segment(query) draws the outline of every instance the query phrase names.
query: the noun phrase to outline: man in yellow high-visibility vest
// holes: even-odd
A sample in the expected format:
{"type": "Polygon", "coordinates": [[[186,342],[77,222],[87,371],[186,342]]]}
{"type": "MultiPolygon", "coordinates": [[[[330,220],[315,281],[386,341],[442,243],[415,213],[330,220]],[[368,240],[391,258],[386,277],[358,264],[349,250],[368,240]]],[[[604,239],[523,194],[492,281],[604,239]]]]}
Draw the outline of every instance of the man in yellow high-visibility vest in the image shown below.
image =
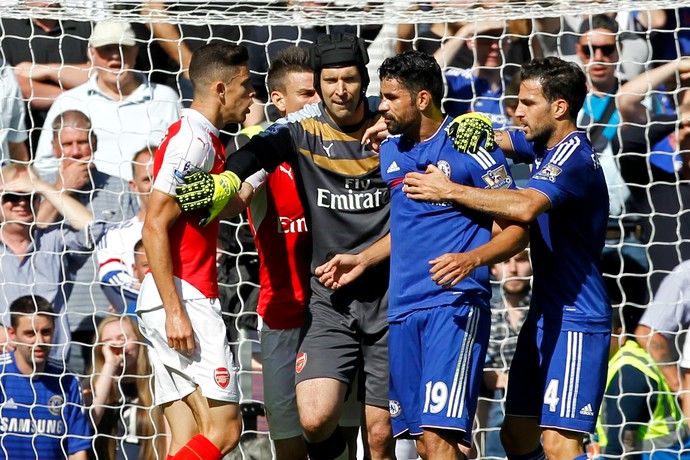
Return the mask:
{"type": "Polygon", "coordinates": [[[628,335],[628,331],[634,331],[643,309],[627,305],[614,312],[612,347],[613,355],[609,363],[605,395],[597,426],[597,433],[602,454],[616,458],[652,460],[673,459],[690,459],[690,433],[675,395],[671,390],[663,374],[646,350],[637,343],[633,335],[628,335]]]}

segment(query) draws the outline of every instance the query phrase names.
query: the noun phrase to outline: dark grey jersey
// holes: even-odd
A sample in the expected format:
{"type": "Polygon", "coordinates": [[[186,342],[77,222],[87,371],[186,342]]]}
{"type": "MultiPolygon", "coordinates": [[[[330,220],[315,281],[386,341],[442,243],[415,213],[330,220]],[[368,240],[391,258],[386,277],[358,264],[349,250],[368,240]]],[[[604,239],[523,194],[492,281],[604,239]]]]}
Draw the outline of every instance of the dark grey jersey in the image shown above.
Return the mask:
{"type": "MultiPolygon", "coordinates": [[[[387,186],[381,177],[378,154],[361,145],[362,134],[377,120],[377,116],[367,108],[363,122],[349,130],[342,130],[324,113],[323,104],[319,103],[308,106],[269,127],[266,131],[256,136],[242,149],[251,151],[261,166],[268,171],[273,171],[285,162],[292,164],[313,242],[312,271],[337,253],[359,253],[389,233],[389,216],[390,198],[387,186]]],[[[378,299],[377,304],[384,298],[388,282],[388,269],[384,266],[370,270],[357,282],[336,294],[317,283],[311,283],[315,294],[329,300],[336,309],[353,309],[348,305],[354,300],[368,302],[378,299]]],[[[383,307],[383,322],[387,305],[375,306],[369,305],[364,311],[352,312],[355,318],[369,323],[365,329],[371,330],[374,324],[359,315],[375,316],[376,329],[382,327],[379,308],[383,307]]]]}

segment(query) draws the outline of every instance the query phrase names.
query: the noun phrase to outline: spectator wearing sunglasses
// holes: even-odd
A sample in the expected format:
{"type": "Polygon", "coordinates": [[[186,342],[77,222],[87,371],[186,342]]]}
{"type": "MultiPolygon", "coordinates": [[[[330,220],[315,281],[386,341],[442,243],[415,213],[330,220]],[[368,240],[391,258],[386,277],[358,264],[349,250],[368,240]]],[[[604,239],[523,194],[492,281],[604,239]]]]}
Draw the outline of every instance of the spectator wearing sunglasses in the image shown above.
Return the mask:
{"type": "Polygon", "coordinates": [[[638,304],[646,303],[648,295],[637,275],[647,274],[649,264],[637,232],[639,222],[622,217],[636,211],[636,204],[618,166],[618,148],[614,150],[612,141],[616,138],[621,119],[616,100],[622,83],[619,78],[620,52],[625,45],[620,40],[619,27],[616,20],[606,15],[601,14],[586,17],[581,24],[577,53],[583,64],[588,81],[589,91],[582,109],[578,117],[578,126],[586,131],[597,153],[607,181],[610,204],[610,218],[607,233],[607,244],[602,255],[602,269],[608,276],[604,276],[612,303],[617,304],[624,302],[638,304]]]}
{"type": "Polygon", "coordinates": [[[663,25],[663,10],[649,10],[645,11],[623,11],[604,13],[616,21],[619,31],[617,35],[617,39],[620,45],[618,50],[620,54],[619,76],[620,80],[631,80],[647,69],[652,58],[652,45],[650,49],[650,35],[655,35],[655,30],[663,25]]]}
{"type": "Polygon", "coordinates": [[[620,115],[616,107],[615,97],[620,83],[616,74],[619,64],[619,51],[617,39],[618,26],[615,20],[603,14],[585,18],[580,28],[580,35],[576,50],[583,65],[588,80],[589,90],[577,124],[587,130],[589,138],[600,157],[609,188],[610,214],[616,216],[624,213],[626,201],[630,198],[630,192],[624,181],[616,164],[611,147],[611,140],[615,137],[620,120],[620,115]]]}
{"type": "MultiPolygon", "coordinates": [[[[57,315],[55,321],[54,345],[50,357],[67,363],[69,355],[70,330],[64,310],[72,289],[76,273],[88,258],[92,247],[101,237],[105,229],[105,223],[93,223],[93,217],[86,207],[68,194],[63,193],[51,185],[38,179],[33,170],[23,165],[14,163],[0,169],[0,320],[5,327],[9,325],[9,306],[15,299],[27,295],[41,296],[48,300],[57,315]],[[35,218],[35,214],[42,200],[46,200],[65,218],[61,224],[42,226],[35,218]]],[[[4,328],[0,333],[4,336],[4,328]]]]}

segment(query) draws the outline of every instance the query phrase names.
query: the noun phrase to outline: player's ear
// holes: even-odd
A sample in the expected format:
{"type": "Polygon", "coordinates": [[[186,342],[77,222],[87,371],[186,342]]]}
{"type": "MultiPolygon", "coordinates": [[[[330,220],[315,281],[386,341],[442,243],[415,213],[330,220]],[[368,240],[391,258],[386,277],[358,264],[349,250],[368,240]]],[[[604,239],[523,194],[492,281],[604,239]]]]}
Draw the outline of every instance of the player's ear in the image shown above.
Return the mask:
{"type": "Polygon", "coordinates": [[[270,97],[272,102],[281,113],[282,113],[286,112],[285,105],[285,100],[284,95],[279,91],[275,91],[275,90],[270,93],[270,97]]]}
{"type": "Polygon", "coordinates": [[[226,86],[224,82],[220,81],[216,81],[214,84],[214,89],[216,93],[220,98],[224,99],[225,97],[226,86]]]}
{"type": "Polygon", "coordinates": [[[553,112],[554,117],[558,119],[563,118],[568,116],[569,106],[568,102],[564,99],[556,99],[552,104],[551,109],[553,112]]]}
{"type": "Polygon", "coordinates": [[[423,111],[427,109],[432,103],[432,99],[430,93],[425,90],[421,90],[417,94],[415,103],[416,107],[419,111],[423,111]]]}

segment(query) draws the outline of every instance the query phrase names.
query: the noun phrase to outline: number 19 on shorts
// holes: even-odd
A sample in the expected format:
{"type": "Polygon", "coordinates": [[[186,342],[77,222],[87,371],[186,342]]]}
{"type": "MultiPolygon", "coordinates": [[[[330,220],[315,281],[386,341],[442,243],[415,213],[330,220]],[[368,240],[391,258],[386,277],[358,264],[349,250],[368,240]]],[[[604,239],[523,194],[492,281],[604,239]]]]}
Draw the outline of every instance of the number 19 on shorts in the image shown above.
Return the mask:
{"type": "Polygon", "coordinates": [[[423,412],[435,414],[441,412],[446,405],[448,398],[448,389],[446,384],[442,381],[434,382],[430,381],[425,384],[426,393],[423,412]]]}

